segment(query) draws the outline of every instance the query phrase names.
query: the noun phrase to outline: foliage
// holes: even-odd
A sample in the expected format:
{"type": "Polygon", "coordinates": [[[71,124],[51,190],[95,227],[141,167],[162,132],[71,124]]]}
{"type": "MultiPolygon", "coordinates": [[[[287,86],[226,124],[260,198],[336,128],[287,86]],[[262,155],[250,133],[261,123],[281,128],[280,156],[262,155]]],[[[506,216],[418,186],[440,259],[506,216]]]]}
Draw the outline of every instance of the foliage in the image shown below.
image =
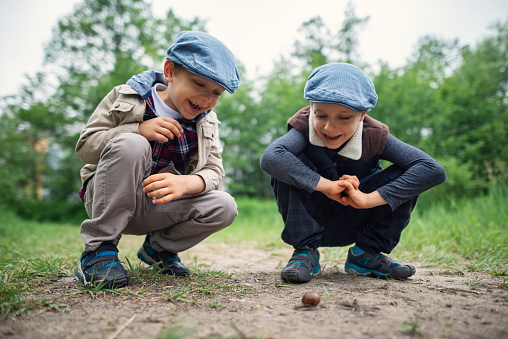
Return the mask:
{"type": "Polygon", "coordinates": [[[368,114],[390,126],[390,133],[408,143],[425,149],[423,140],[432,138],[433,144],[437,141],[433,132],[436,115],[441,114],[442,108],[436,88],[443,78],[449,62],[446,58],[448,51],[453,51],[456,47],[455,42],[446,43],[438,41],[430,37],[425,37],[420,42],[420,46],[414,60],[401,69],[391,69],[386,65],[382,65],[380,72],[375,76],[374,81],[379,98],[377,106],[368,114]]]}
{"type": "MultiPolygon", "coordinates": [[[[22,214],[43,220],[48,217],[69,220],[68,214],[81,206],[77,193],[81,185],[79,171],[82,164],[73,151],[80,130],[102,98],[115,86],[126,82],[131,76],[147,69],[160,69],[166,50],[176,33],[182,30],[205,30],[205,23],[197,18],[189,21],[180,19],[170,10],[162,17],[154,17],[148,0],[82,0],[70,14],[60,19],[53,29],[53,35],[46,45],[45,66],[39,73],[28,77],[18,96],[2,98],[0,121],[0,204],[13,207],[22,214]]],[[[414,53],[403,67],[397,68],[381,63],[378,72],[370,72],[379,96],[378,105],[369,114],[388,125],[392,134],[441,160],[448,173],[448,182],[421,196],[422,207],[441,201],[444,196],[472,196],[491,188],[486,184],[506,169],[508,156],[508,57],[508,21],[492,25],[492,33],[475,46],[461,46],[457,40],[446,41],[430,36],[422,37],[414,53]]],[[[241,87],[233,96],[225,94],[216,109],[221,121],[221,137],[224,147],[223,160],[227,175],[224,187],[235,196],[273,197],[268,177],[259,167],[259,158],[268,144],[286,132],[287,119],[308,103],[302,98],[305,82],[312,69],[325,63],[344,61],[355,64],[369,71],[374,68],[362,63],[357,51],[359,33],[368,23],[369,17],[358,18],[352,5],[348,4],[341,28],[333,33],[319,16],[302,23],[300,30],[301,37],[294,43],[291,55],[281,55],[270,73],[259,79],[246,79],[243,75],[241,87]]],[[[245,73],[239,59],[241,74],[245,73]]]]}
{"type": "Polygon", "coordinates": [[[418,210],[428,211],[432,205],[447,204],[455,198],[472,197],[483,194],[488,188],[488,182],[476,177],[471,163],[460,163],[456,158],[450,157],[451,158],[437,159],[446,170],[447,178],[445,182],[421,194],[417,206],[418,210]]]}
{"type": "MultiPolygon", "coordinates": [[[[237,194],[254,196],[263,194],[265,178],[258,165],[260,156],[263,150],[261,140],[266,132],[266,113],[259,110],[258,105],[252,96],[252,83],[247,79],[242,79],[241,85],[234,95],[224,94],[215,109],[221,122],[220,131],[221,139],[224,145],[223,160],[226,173],[225,185],[228,190],[237,194]]],[[[241,72],[244,67],[240,67],[241,72]]]]}
{"type": "Polygon", "coordinates": [[[500,160],[505,162],[508,158],[508,100],[508,20],[503,24],[495,25],[496,35],[487,38],[474,49],[469,46],[464,46],[461,51],[462,63],[451,76],[445,79],[439,91],[443,104],[442,114],[435,117],[437,122],[434,129],[441,142],[440,156],[453,155],[463,162],[470,161],[479,168],[479,174],[486,175],[485,163],[500,160]]]}
{"type": "MultiPolygon", "coordinates": [[[[45,70],[29,80],[18,96],[6,98],[5,113],[0,116],[1,145],[0,150],[0,203],[17,207],[20,201],[39,201],[43,199],[58,201],[74,202],[76,208],[80,205],[77,194],[80,188],[79,171],[82,164],[75,154],[74,149],[80,130],[102,98],[115,86],[126,82],[131,76],[147,69],[161,69],[166,50],[176,33],[182,30],[204,30],[204,25],[198,18],[188,21],[177,18],[170,9],[164,18],[153,17],[150,3],[144,0],[82,0],[70,14],[60,19],[53,30],[53,37],[45,46],[45,70]]],[[[65,211],[54,215],[65,216],[65,211]]]]}

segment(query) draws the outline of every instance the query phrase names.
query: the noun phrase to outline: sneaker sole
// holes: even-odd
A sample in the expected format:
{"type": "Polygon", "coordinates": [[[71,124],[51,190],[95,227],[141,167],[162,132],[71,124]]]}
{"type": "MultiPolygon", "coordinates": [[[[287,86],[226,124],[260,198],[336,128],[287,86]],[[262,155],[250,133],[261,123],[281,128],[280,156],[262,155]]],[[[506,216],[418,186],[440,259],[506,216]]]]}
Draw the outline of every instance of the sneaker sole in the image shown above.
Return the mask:
{"type": "Polygon", "coordinates": [[[77,270],[77,276],[79,280],[83,283],[85,287],[88,287],[90,285],[90,281],[87,281],[83,271],[82,270],[81,262],[79,262],[77,270]]]}
{"type": "Polygon", "coordinates": [[[416,270],[414,266],[406,264],[407,265],[400,267],[409,269],[409,275],[406,269],[399,270],[395,269],[390,273],[383,273],[363,267],[358,266],[354,264],[345,262],[345,269],[346,273],[356,275],[369,275],[376,278],[389,278],[397,280],[405,279],[415,274],[416,270]]]}
{"type": "Polygon", "coordinates": [[[153,258],[149,256],[145,249],[142,247],[138,250],[137,255],[137,257],[143,262],[149,265],[153,265],[156,264],[159,269],[163,270],[164,273],[177,276],[187,276],[191,273],[188,269],[183,272],[178,272],[178,274],[175,274],[173,270],[171,268],[165,267],[163,266],[162,262],[156,262],[153,258]],[[169,270],[166,273],[165,270],[169,270]]]}
{"type": "MultiPolygon", "coordinates": [[[[104,288],[109,289],[123,287],[128,285],[130,281],[130,280],[129,276],[127,276],[123,279],[116,279],[116,280],[104,283],[105,284],[101,287],[104,288]]],[[[92,285],[91,281],[88,281],[82,269],[81,263],[78,264],[77,273],[77,278],[83,283],[84,287],[88,287],[92,285]]],[[[96,282],[95,284],[100,284],[100,282],[96,282]]]]}
{"type": "Polygon", "coordinates": [[[305,272],[299,271],[295,269],[290,268],[281,272],[281,279],[287,282],[294,283],[305,283],[309,282],[312,278],[312,277],[317,276],[321,273],[321,268],[319,264],[315,269],[310,272],[305,272]]]}

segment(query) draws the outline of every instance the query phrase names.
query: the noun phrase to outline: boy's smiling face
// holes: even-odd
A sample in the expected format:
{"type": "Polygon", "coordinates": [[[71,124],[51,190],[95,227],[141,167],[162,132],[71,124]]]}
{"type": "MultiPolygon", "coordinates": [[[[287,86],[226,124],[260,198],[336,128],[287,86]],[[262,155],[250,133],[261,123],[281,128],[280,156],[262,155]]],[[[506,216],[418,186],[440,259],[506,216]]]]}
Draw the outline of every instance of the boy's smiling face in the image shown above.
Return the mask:
{"type": "Polygon", "coordinates": [[[313,126],[317,134],[322,140],[327,148],[332,149],[336,149],[343,145],[355,132],[359,122],[363,120],[366,114],[365,112],[360,113],[341,105],[335,104],[311,103],[313,118],[313,126]]]}
{"type": "Polygon", "coordinates": [[[164,71],[164,75],[168,83],[168,87],[161,96],[164,102],[170,107],[181,114],[186,119],[191,120],[200,114],[214,108],[218,102],[224,90],[224,88],[212,81],[194,74],[183,67],[178,68],[175,73],[174,64],[171,60],[166,60],[164,71]]]}

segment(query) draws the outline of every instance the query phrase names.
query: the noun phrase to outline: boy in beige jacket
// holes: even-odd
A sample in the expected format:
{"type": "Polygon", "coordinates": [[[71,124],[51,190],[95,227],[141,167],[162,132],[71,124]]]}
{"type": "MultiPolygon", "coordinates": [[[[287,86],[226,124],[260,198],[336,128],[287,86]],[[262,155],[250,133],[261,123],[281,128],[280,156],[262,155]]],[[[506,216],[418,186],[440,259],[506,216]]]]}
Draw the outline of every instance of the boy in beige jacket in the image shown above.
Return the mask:
{"type": "Polygon", "coordinates": [[[219,120],[212,110],[225,90],[233,94],[239,86],[240,79],[233,54],[223,43],[205,32],[180,32],[168,50],[163,73],[148,71],[132,77],[125,85],[115,87],[101,102],[82,131],[76,147],[76,153],[85,164],[81,171],[83,186],[80,194],[89,218],[82,223],[80,233],[84,241],[84,250],[78,265],[78,278],[86,285],[100,285],[106,288],[125,286],[129,283],[129,275],[118,259],[117,245],[122,234],[146,235],[145,240],[138,252],[138,257],[147,264],[156,264],[164,273],[180,276],[188,276],[189,270],[180,260],[178,253],[190,248],[214,233],[230,225],[237,215],[237,207],[233,198],[225,192],[218,190],[224,176],[221,157],[222,149],[218,134],[219,120]]]}

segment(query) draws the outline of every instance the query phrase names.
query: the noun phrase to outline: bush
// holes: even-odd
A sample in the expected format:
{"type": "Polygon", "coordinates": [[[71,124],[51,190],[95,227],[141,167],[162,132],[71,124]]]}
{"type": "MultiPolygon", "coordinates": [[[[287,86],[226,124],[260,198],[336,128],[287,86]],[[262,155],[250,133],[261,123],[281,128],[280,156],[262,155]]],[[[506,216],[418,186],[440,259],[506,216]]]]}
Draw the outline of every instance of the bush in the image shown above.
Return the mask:
{"type": "Polygon", "coordinates": [[[487,178],[476,178],[471,164],[467,163],[461,163],[455,158],[447,158],[438,160],[445,169],[446,171],[447,178],[445,182],[421,194],[417,205],[420,210],[424,210],[435,204],[448,203],[452,200],[476,196],[488,192],[489,184],[487,178]]]}
{"type": "Polygon", "coordinates": [[[41,222],[58,222],[70,224],[76,224],[78,227],[84,219],[88,218],[84,207],[82,203],[78,203],[66,201],[44,201],[30,200],[19,203],[15,206],[13,208],[17,215],[24,219],[41,222]]]}

